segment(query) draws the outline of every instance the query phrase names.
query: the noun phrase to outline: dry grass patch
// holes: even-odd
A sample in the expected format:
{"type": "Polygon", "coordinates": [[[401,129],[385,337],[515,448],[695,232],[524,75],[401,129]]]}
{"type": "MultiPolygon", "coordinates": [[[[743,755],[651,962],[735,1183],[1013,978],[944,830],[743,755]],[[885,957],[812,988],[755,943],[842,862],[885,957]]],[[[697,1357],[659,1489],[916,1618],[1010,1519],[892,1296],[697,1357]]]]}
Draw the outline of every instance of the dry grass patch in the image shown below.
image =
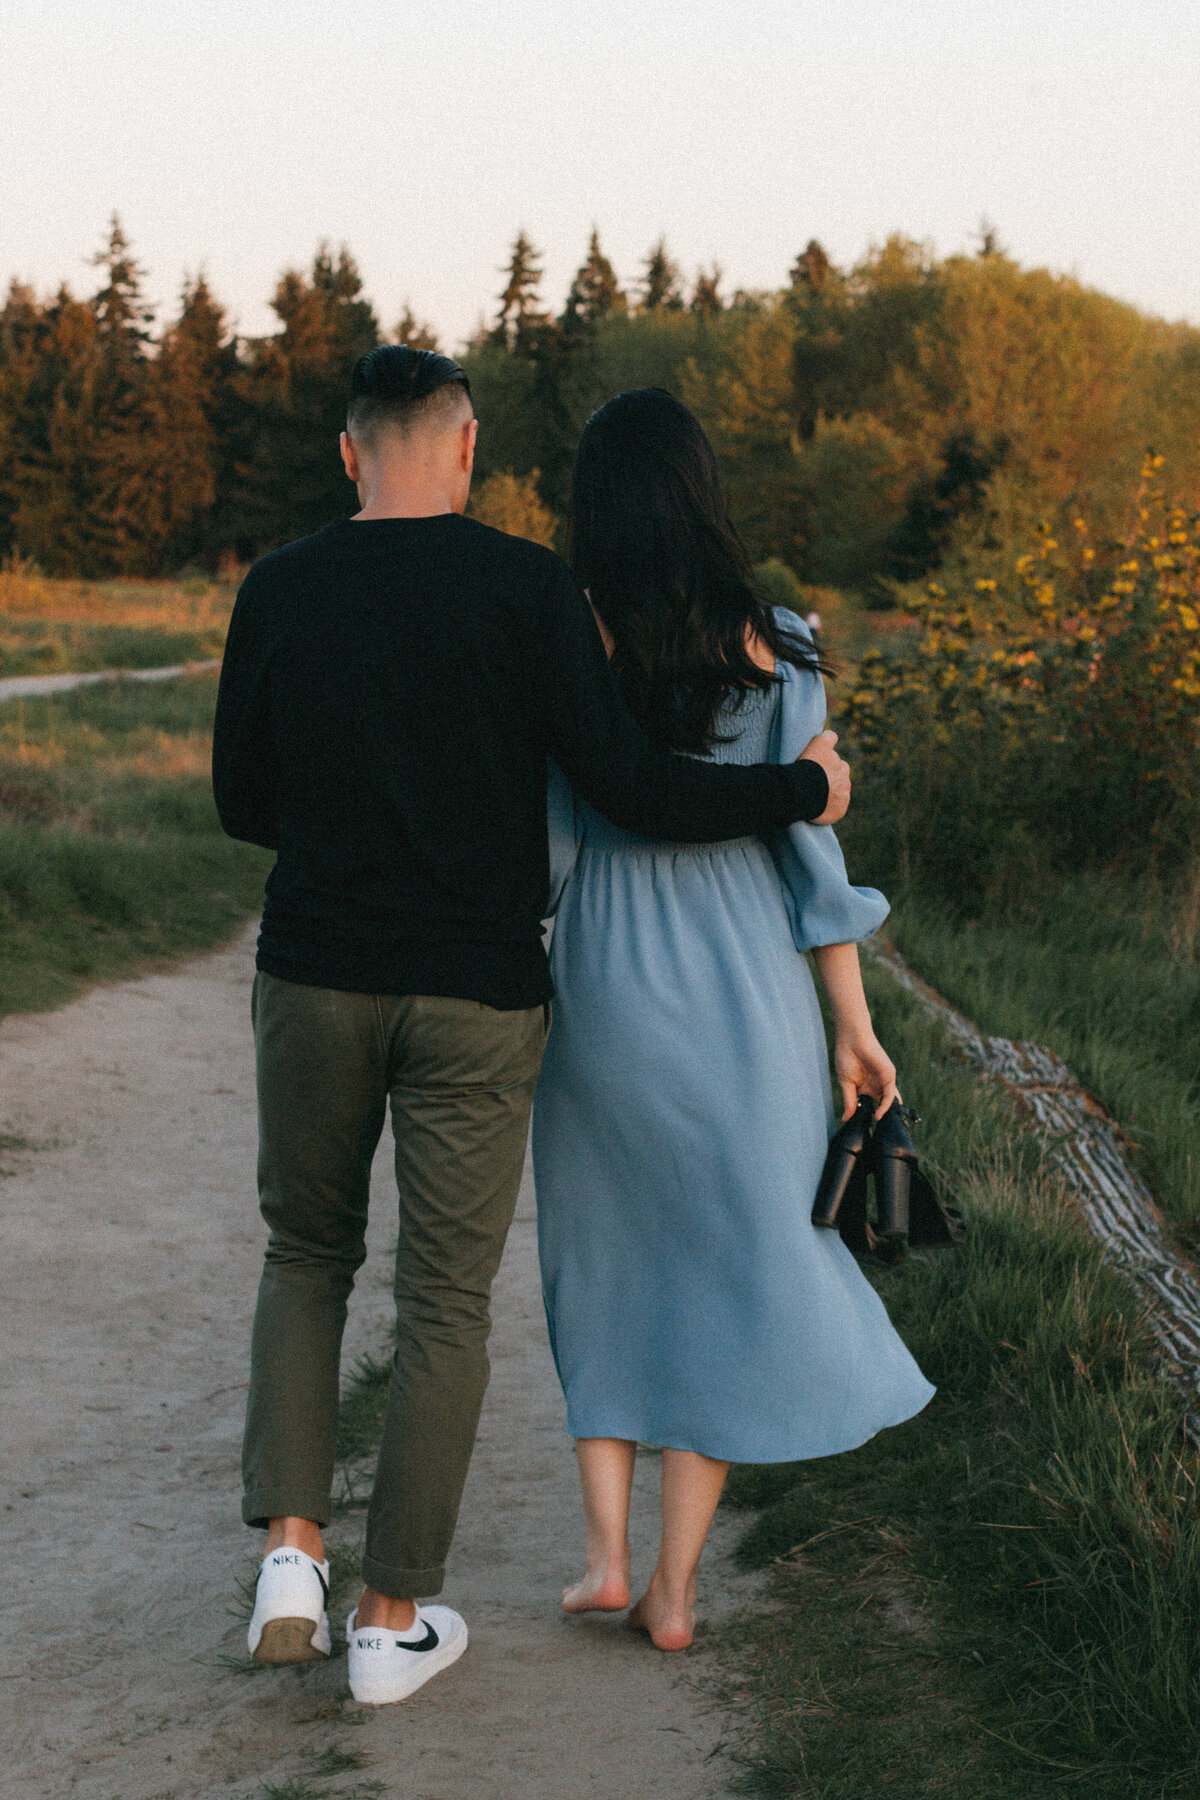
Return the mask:
{"type": "Polygon", "coordinates": [[[124,581],[92,582],[46,578],[26,566],[10,564],[0,570],[0,677],[111,669],[136,669],[208,660],[221,654],[234,597],[233,587],[198,576],[176,582],[124,581]]]}

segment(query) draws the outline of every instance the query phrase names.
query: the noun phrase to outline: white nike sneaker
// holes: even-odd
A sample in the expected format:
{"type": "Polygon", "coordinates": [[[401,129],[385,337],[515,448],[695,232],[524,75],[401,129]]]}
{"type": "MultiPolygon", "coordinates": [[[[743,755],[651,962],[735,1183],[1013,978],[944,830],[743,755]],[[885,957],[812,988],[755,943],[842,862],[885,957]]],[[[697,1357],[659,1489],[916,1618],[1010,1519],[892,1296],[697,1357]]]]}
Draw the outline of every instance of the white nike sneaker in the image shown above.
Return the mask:
{"type": "Polygon", "coordinates": [[[462,1618],[449,1608],[437,1606],[418,1607],[415,1625],[405,1632],[356,1626],[357,1607],[347,1620],[348,1671],[351,1693],[356,1701],[371,1704],[389,1704],[405,1699],[462,1655],[468,1644],[468,1630],[462,1618]]]}
{"type": "Polygon", "coordinates": [[[330,1636],[326,1608],[329,1589],[329,1563],[319,1563],[298,1549],[284,1547],[269,1553],[264,1559],[257,1582],[255,1603],[248,1631],[249,1653],[257,1663],[274,1665],[300,1663],[330,1655],[330,1636]]]}

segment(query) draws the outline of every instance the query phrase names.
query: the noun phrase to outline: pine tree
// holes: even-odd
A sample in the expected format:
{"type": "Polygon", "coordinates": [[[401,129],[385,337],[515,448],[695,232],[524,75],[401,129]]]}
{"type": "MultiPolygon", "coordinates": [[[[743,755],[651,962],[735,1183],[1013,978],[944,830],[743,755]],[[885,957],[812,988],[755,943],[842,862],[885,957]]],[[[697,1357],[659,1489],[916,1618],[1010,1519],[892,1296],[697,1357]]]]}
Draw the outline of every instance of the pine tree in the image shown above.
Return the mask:
{"type": "Polygon", "coordinates": [[[49,574],[70,575],[88,571],[93,563],[89,513],[96,406],[98,356],[96,315],[88,302],[77,300],[64,285],[50,302],[39,304],[28,290],[14,287],[5,306],[2,330],[6,396],[11,396],[11,436],[2,485],[10,546],[39,564],[49,574]]]}
{"type": "Polygon", "coordinates": [[[576,337],[592,329],[608,316],[627,311],[627,300],[621,289],[613,266],[601,249],[597,228],[592,228],[586,260],[577,271],[569,291],[561,322],[568,336],[576,337]]]}
{"type": "Polygon", "coordinates": [[[419,350],[440,351],[440,344],[432,326],[425,322],[418,320],[412,310],[411,305],[406,302],[404,309],[393,333],[395,343],[419,350]]]}
{"type": "Polygon", "coordinates": [[[977,230],[977,256],[982,259],[998,256],[1003,256],[1007,254],[1000,242],[997,228],[986,215],[982,215],[977,230]]]}
{"type": "Polygon", "coordinates": [[[811,238],[790,269],[790,289],[785,301],[797,325],[793,362],[796,425],[802,441],[813,438],[822,411],[837,411],[847,320],[845,286],[820,243],[811,238]]]}
{"type": "Polygon", "coordinates": [[[831,267],[828,256],[819,242],[814,239],[810,239],[803,253],[798,256],[790,272],[790,279],[793,290],[806,289],[815,295],[825,286],[831,267]]]}
{"type": "Polygon", "coordinates": [[[722,272],[719,265],[714,263],[710,272],[698,271],[689,310],[705,321],[718,317],[725,306],[719,290],[722,272]]]}
{"type": "Polygon", "coordinates": [[[363,294],[356,262],[343,245],[335,260],[327,244],[318,247],[309,275],[290,269],[279,280],[271,304],[283,327],[276,335],[252,342],[238,383],[242,405],[237,450],[238,490],[224,525],[225,538],[243,558],[308,533],[353,509],[353,491],[344,479],[337,439],[344,424],[349,375],[356,359],[382,341],[376,314],[363,294]]]}
{"type": "Polygon", "coordinates": [[[231,447],[236,418],[239,365],[236,341],[229,332],[226,317],[202,274],[183,283],[178,317],[163,334],[151,386],[163,456],[160,481],[163,541],[159,556],[175,567],[194,558],[213,558],[222,545],[219,519],[213,515],[218,493],[227,491],[235,477],[231,447]]]}
{"type": "Polygon", "coordinates": [[[117,214],[112,215],[105,244],[91,260],[106,278],[89,303],[96,322],[96,378],[88,487],[88,573],[141,573],[154,563],[154,551],[164,534],[157,463],[166,448],[158,439],[158,420],[151,399],[151,366],[147,351],[153,314],[142,294],[144,272],[135,260],[117,214]]]}
{"type": "Polygon", "coordinates": [[[30,449],[30,436],[37,426],[29,405],[46,357],[44,311],[31,287],[13,280],[0,313],[0,557],[20,549],[14,534],[14,519],[23,491],[23,467],[30,449]]]}
{"type": "Polygon", "coordinates": [[[683,311],[684,301],[680,283],[680,271],[667,252],[665,239],[661,238],[645,259],[642,289],[641,310],[648,313],[660,310],[683,311]]]}
{"type": "Polygon", "coordinates": [[[113,365],[133,368],[142,357],[151,338],[152,309],[143,301],[142,286],[145,272],[133,258],[131,245],[124,232],[119,215],[111,215],[106,243],[91,259],[92,265],[104,271],[107,280],[92,298],[91,305],[97,321],[99,340],[113,365]]]}
{"type": "Polygon", "coordinates": [[[214,412],[220,386],[236,361],[236,347],[229,331],[225,311],[213,295],[204,274],[186,280],[181,291],[179,316],[169,331],[170,336],[187,344],[196,366],[206,411],[214,412]]]}
{"type": "Polygon", "coordinates": [[[539,253],[522,229],[514,241],[506,274],[506,284],[499,298],[499,308],[492,334],[493,341],[518,354],[530,354],[547,324],[547,315],[540,302],[540,285],[543,273],[539,253]]]}

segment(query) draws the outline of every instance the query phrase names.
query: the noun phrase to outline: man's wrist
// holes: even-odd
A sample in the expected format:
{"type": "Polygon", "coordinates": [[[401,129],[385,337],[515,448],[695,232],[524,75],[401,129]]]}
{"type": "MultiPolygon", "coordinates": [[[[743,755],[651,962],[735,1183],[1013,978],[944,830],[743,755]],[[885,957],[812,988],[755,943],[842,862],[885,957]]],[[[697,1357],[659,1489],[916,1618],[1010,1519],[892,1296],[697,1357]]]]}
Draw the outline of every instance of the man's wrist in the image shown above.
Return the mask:
{"type": "Polygon", "coordinates": [[[814,758],[802,757],[787,766],[790,774],[796,801],[799,809],[796,816],[798,821],[811,822],[820,816],[828,807],[830,791],[828,777],[823,767],[814,758]]]}

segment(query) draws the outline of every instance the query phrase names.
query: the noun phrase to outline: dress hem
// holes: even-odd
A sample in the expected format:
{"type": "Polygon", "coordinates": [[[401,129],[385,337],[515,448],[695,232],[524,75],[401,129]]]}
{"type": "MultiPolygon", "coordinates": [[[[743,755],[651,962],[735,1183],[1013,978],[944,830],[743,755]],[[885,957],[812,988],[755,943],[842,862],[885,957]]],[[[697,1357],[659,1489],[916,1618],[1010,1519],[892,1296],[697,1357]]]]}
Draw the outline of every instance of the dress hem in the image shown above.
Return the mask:
{"type": "Polygon", "coordinates": [[[811,1460],[847,1453],[863,1446],[884,1431],[908,1422],[922,1412],[936,1394],[937,1388],[931,1385],[927,1394],[918,1404],[896,1417],[883,1421],[864,1433],[826,1447],[801,1449],[777,1455],[749,1455],[726,1446],[720,1449],[705,1447],[696,1442],[669,1441],[674,1434],[661,1435],[642,1429],[576,1431],[569,1417],[565,1426],[566,1434],[574,1439],[607,1438],[636,1443],[647,1448],[683,1450],[702,1455],[710,1459],[753,1466],[767,1466],[811,1460]]]}

